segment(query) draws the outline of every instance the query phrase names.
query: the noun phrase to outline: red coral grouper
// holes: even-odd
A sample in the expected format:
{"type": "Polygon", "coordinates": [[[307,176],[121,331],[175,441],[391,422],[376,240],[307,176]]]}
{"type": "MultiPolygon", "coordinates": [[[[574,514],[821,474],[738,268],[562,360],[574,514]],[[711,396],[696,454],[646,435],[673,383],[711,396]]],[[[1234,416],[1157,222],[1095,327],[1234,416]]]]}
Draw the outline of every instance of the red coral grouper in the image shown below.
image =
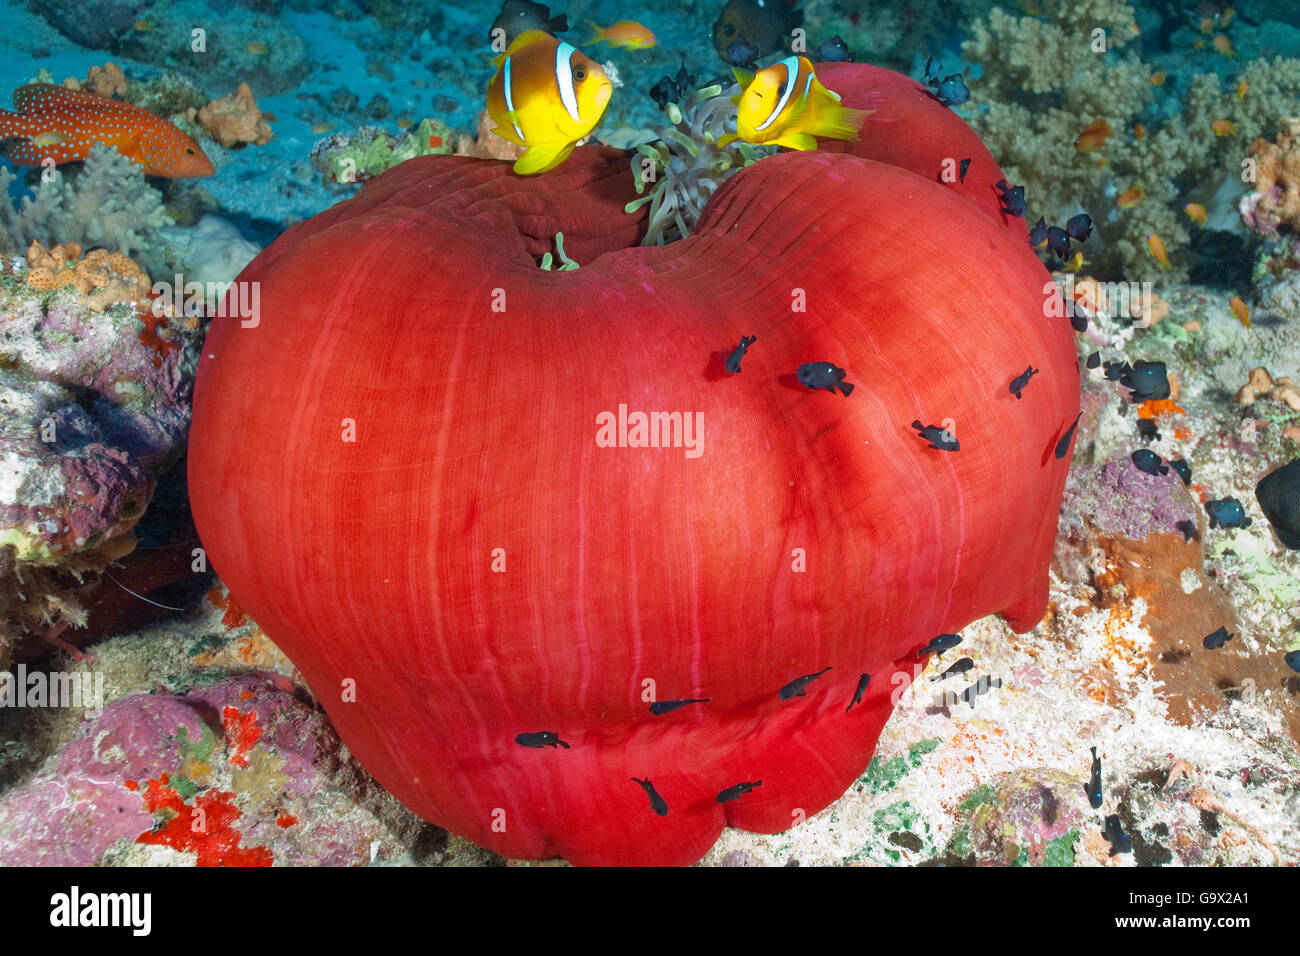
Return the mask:
{"type": "Polygon", "coordinates": [[[29,84],[13,92],[16,113],[0,110],[0,138],[5,158],[20,165],[41,165],[48,156],[57,164],[84,160],[94,143],[105,143],[145,168],[146,175],[173,178],[205,177],[214,174],[214,167],[197,142],[171,122],[137,106],[50,84],[29,84]]]}
{"type": "Polygon", "coordinates": [[[562,856],[575,863],[689,864],[702,857],[726,824],[762,833],[789,830],[839,798],[865,770],[899,691],[971,621],[1000,611],[1015,631],[1031,630],[1047,609],[1049,567],[1080,402],[1078,352],[1060,293],[1028,243],[1024,219],[1004,212],[995,184],[1005,176],[969,127],[913,80],[871,66],[824,64],[847,108],[872,109],[859,140],[763,158],[718,187],[691,236],[661,248],[639,246],[649,216],[623,213],[636,192],[622,151],[586,146],[552,171],[519,178],[505,162],[448,156],[417,157],[368,182],[356,197],[289,229],[245,269],[240,281],[261,283],[258,326],[214,318],[197,378],[188,476],[194,519],[210,561],[239,603],[297,665],[351,751],[395,796],[424,817],[511,858],[562,856]],[[558,272],[538,268],[559,232],[578,269],[558,272]],[[723,370],[738,341],[749,342],[738,372],[723,370]],[[1008,387],[1029,367],[1038,370],[1016,396],[1008,387]],[[965,178],[943,170],[969,158],[965,178]]]}

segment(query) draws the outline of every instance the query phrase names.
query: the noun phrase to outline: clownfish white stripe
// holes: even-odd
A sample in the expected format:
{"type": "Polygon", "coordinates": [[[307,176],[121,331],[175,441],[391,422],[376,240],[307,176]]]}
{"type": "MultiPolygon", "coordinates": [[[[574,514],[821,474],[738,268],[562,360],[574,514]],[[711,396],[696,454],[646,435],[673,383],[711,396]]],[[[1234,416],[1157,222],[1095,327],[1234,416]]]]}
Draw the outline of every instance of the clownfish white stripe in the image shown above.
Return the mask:
{"type": "Polygon", "coordinates": [[[781,97],[764,122],[755,128],[760,131],[770,126],[781,113],[790,100],[799,69],[798,57],[792,56],[781,61],[778,65],[786,67],[787,76],[781,97]]]}
{"type": "Polygon", "coordinates": [[[507,114],[515,132],[522,142],[524,135],[515,119],[514,107],[512,93],[512,85],[511,58],[507,56],[503,68],[503,91],[507,114]]]}
{"type": "Polygon", "coordinates": [[[566,42],[559,42],[556,52],[555,74],[562,102],[570,117],[576,122],[581,122],[573,83],[571,57],[576,51],[575,47],[566,42]]]}

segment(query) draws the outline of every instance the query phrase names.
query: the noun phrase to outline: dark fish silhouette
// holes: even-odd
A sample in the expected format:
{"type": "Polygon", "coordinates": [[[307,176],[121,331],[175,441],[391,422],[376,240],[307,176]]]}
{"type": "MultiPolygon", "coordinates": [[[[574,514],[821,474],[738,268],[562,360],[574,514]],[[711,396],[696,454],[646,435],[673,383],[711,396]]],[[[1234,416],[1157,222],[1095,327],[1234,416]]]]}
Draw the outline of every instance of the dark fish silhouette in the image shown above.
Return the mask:
{"type": "Polygon", "coordinates": [[[1189,485],[1192,474],[1190,466],[1185,459],[1175,459],[1167,461],[1169,465],[1179,476],[1185,485],[1189,485]]]}
{"type": "Polygon", "coordinates": [[[843,380],[847,373],[842,369],[828,362],[813,362],[801,365],[796,372],[798,381],[809,389],[816,390],[826,390],[834,393],[837,387],[845,397],[849,396],[856,386],[843,380]]]}
{"type": "Polygon", "coordinates": [[[666,714],[692,704],[709,702],[712,699],[676,699],[678,700],[658,701],[650,704],[649,707],[651,713],[656,716],[666,714]]]}
{"type": "Polygon", "coordinates": [[[1002,204],[1002,212],[1007,215],[1021,217],[1025,216],[1027,209],[1023,186],[1010,187],[1004,178],[995,183],[995,188],[999,191],[1002,204]]]}
{"type": "Polygon", "coordinates": [[[1036,223],[1029,230],[1029,241],[1031,245],[1036,247],[1046,241],[1047,237],[1048,228],[1044,218],[1040,216],[1036,223]]]}
{"type": "Polygon", "coordinates": [[[1184,536],[1186,541],[1199,540],[1199,531],[1196,523],[1187,519],[1178,521],[1175,526],[1184,536]]]}
{"type": "Polygon", "coordinates": [[[934,449],[952,452],[958,451],[960,447],[958,440],[947,430],[938,426],[930,425],[924,425],[918,420],[914,420],[911,424],[912,428],[918,431],[921,437],[930,443],[930,447],[934,449]]]}
{"type": "Polygon", "coordinates": [[[1132,453],[1131,458],[1134,465],[1141,471],[1149,475],[1158,476],[1168,474],[1170,469],[1163,463],[1161,457],[1148,449],[1140,449],[1132,453]]]}
{"type": "Polygon", "coordinates": [[[1266,475],[1257,485],[1255,494],[1262,511],[1283,545],[1292,550],[1300,550],[1300,457],[1266,475]]]}
{"type": "Polygon", "coordinates": [[[1105,827],[1101,834],[1111,844],[1110,857],[1118,854],[1131,852],[1131,841],[1129,835],[1123,832],[1119,817],[1116,813],[1106,817],[1105,827]]]}
{"type": "Polygon", "coordinates": [[[952,676],[955,676],[967,672],[973,668],[974,664],[973,659],[964,656],[940,674],[930,678],[931,682],[942,681],[952,676]]]}
{"type": "Polygon", "coordinates": [[[492,23],[489,39],[493,39],[491,34],[500,29],[504,31],[504,42],[507,47],[521,34],[530,30],[539,30],[552,34],[569,30],[565,13],[552,17],[548,9],[544,4],[525,0],[505,0],[500,13],[492,23]]]}
{"type": "Polygon", "coordinates": [[[762,785],[762,780],[750,782],[744,782],[719,792],[716,797],[716,802],[723,803],[731,801],[751,792],[754,788],[762,785]]]}
{"type": "Polygon", "coordinates": [[[962,640],[960,634],[940,634],[932,639],[923,647],[917,651],[917,657],[919,658],[931,653],[940,654],[960,644],[962,640]]]}
{"type": "Polygon", "coordinates": [[[1065,229],[1070,238],[1080,242],[1086,241],[1091,234],[1093,227],[1093,222],[1088,214],[1082,213],[1072,217],[1067,221],[1065,229]]]}
{"type": "Polygon", "coordinates": [[[782,687],[779,692],[779,698],[783,700],[805,696],[805,688],[813,681],[832,669],[829,665],[820,671],[810,674],[804,675],[793,680],[782,687]]]}
{"type": "Polygon", "coordinates": [[[756,341],[756,336],[742,336],[740,342],[730,354],[725,363],[725,369],[728,374],[738,374],[741,370],[741,362],[747,352],[748,347],[756,341]]]}
{"type": "Polygon", "coordinates": [[[1102,787],[1102,763],[1095,746],[1090,749],[1093,757],[1090,778],[1086,793],[1091,807],[1098,810],[1102,805],[1103,800],[1102,787]]]}
{"type": "Polygon", "coordinates": [[[837,34],[829,40],[824,42],[816,49],[816,60],[826,62],[856,62],[855,58],[841,37],[837,34]]]}
{"type": "Polygon", "coordinates": [[[638,783],[648,796],[651,809],[656,814],[662,817],[666,817],[668,812],[668,806],[666,802],[655,789],[649,779],[630,778],[632,782],[638,783]]]}
{"type": "Polygon", "coordinates": [[[1038,374],[1039,370],[1030,365],[1024,372],[1011,381],[1009,388],[1010,392],[1018,399],[1022,398],[1022,392],[1033,375],[1038,374]]]}
{"type": "Polygon", "coordinates": [[[1047,232],[1047,248],[1054,255],[1063,260],[1069,257],[1070,252],[1069,237],[1065,229],[1058,226],[1050,226],[1047,232]]]}
{"type": "Polygon", "coordinates": [[[1058,460],[1065,458],[1069,451],[1070,444],[1082,414],[1082,411],[1057,442],[1054,454],[1058,460]]]}
{"type": "Polygon", "coordinates": [[[730,65],[744,67],[751,65],[757,59],[782,49],[790,38],[791,31],[803,24],[803,11],[795,8],[793,0],[731,0],[722,9],[712,28],[713,43],[720,57],[730,65]]]}
{"type": "Polygon", "coordinates": [[[1086,312],[1071,297],[1065,300],[1067,315],[1069,318],[1073,329],[1077,332],[1086,332],[1089,320],[1086,312]]]}
{"type": "Polygon", "coordinates": [[[1099,367],[1100,363],[1100,352],[1093,352],[1087,357],[1086,364],[1089,369],[1095,369],[1099,367]]]}
{"type": "Polygon", "coordinates": [[[864,673],[860,677],[854,694],[849,704],[846,708],[846,714],[850,711],[852,707],[859,703],[868,687],[871,678],[869,674],[864,673]]]}
{"type": "Polygon", "coordinates": [[[964,158],[960,160],[959,167],[959,181],[963,183],[966,176],[972,160],[969,158],[964,158]]]}
{"type": "Polygon", "coordinates": [[[515,742],[521,746],[539,749],[548,746],[552,748],[561,747],[565,749],[570,749],[570,745],[561,739],[554,732],[544,731],[546,732],[522,733],[516,736],[515,742]]]}
{"type": "Polygon", "coordinates": [[[1207,649],[1217,649],[1222,648],[1227,641],[1233,639],[1235,635],[1228,632],[1225,625],[1208,635],[1203,640],[1203,647],[1207,649]]]}
{"type": "Polygon", "coordinates": [[[680,103],[694,86],[696,80],[696,76],[687,72],[683,64],[674,76],[663,76],[649,89],[648,94],[661,109],[665,109],[668,103],[680,103]]]}
{"type": "Polygon", "coordinates": [[[1245,514],[1244,508],[1239,500],[1233,497],[1221,499],[1214,499],[1206,502],[1205,506],[1208,516],[1211,529],[1221,526],[1226,529],[1233,528],[1245,528],[1250,526],[1252,519],[1245,514]]]}
{"type": "Polygon", "coordinates": [[[1000,678],[992,678],[985,674],[962,692],[961,699],[966,702],[973,708],[976,697],[985,693],[991,688],[1000,688],[1002,683],[1000,678]]]}
{"type": "Polygon", "coordinates": [[[1154,419],[1139,419],[1137,423],[1137,429],[1140,439],[1147,442],[1156,441],[1160,439],[1160,433],[1154,419]]]}
{"type": "Polygon", "coordinates": [[[1131,389],[1134,394],[1130,401],[1160,400],[1169,398],[1171,393],[1165,364],[1161,362],[1151,362],[1140,360],[1122,373],[1119,380],[1121,384],[1131,389]]]}

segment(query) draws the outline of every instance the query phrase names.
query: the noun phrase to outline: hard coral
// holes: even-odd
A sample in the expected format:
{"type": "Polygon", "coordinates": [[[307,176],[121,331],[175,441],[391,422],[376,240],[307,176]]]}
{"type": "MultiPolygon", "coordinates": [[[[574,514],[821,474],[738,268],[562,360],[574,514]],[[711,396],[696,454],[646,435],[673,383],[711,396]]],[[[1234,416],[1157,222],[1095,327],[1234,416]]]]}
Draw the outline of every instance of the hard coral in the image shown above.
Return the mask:
{"type": "Polygon", "coordinates": [[[1265,368],[1261,366],[1250,370],[1248,382],[1235,394],[1235,401],[1239,404],[1250,404],[1265,396],[1285,404],[1294,411],[1300,411],[1300,386],[1289,377],[1281,377],[1275,380],[1265,368]]]}
{"type": "Polygon", "coordinates": [[[1261,137],[1254,140],[1248,154],[1255,160],[1255,178],[1254,191],[1241,199],[1240,213],[1247,225],[1264,235],[1274,233],[1280,225],[1285,224],[1296,230],[1300,230],[1300,118],[1290,117],[1283,120],[1275,141],[1271,142],[1261,137]]]}
{"type": "Polygon", "coordinates": [[[55,246],[48,251],[38,242],[32,242],[27,254],[27,261],[30,269],[26,281],[31,288],[47,292],[68,285],[75,286],[86,298],[87,305],[95,312],[101,312],[111,304],[138,304],[146,301],[151,287],[150,277],[140,266],[123,253],[97,249],[82,257],[81,245],[74,243],[55,246]]]}
{"type": "Polygon", "coordinates": [[[240,83],[235,92],[211,101],[199,110],[196,115],[197,123],[207,131],[224,147],[250,143],[264,146],[272,137],[273,133],[253,97],[251,89],[247,83],[240,83]]]}
{"type": "Polygon", "coordinates": [[[1185,276],[1189,265],[1181,252],[1190,237],[1182,207],[1190,190],[1212,191],[1223,183],[1226,170],[1237,171],[1241,139],[1258,135],[1291,108],[1300,90],[1300,60],[1251,60],[1226,85],[1211,71],[1152,86],[1153,68],[1126,47],[1138,33],[1132,9],[1118,0],[1042,0],[1044,18],[1012,15],[997,8],[974,26],[963,48],[966,57],[983,65],[984,75],[971,85],[973,109],[970,122],[1004,166],[1009,182],[1024,184],[1032,216],[1058,222],[1083,209],[1093,214],[1097,229],[1087,251],[1103,278],[1156,279],[1163,271],[1148,248],[1148,235],[1159,236],[1168,250],[1174,278],[1185,276]],[[1094,121],[1104,121],[1113,132],[1093,149],[1076,148],[1075,140],[1094,121]],[[1138,204],[1119,210],[1115,199],[1134,183],[1143,184],[1145,196],[1138,204]],[[1220,119],[1231,123],[1236,136],[1216,136],[1211,125],[1220,119]],[[1105,51],[1093,47],[1097,28],[1105,30],[1105,51]],[[1239,100],[1232,90],[1241,79],[1250,90],[1239,100]],[[1136,135],[1139,121],[1147,132],[1136,135]]]}

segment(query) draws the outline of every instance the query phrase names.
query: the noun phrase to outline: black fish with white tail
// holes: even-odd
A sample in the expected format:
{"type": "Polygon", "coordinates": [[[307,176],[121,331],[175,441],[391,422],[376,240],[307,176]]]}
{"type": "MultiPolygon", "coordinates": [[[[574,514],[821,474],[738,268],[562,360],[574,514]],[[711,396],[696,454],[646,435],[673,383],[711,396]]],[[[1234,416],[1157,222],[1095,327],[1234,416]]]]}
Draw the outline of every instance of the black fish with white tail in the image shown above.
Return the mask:
{"type": "Polygon", "coordinates": [[[953,452],[960,450],[960,443],[952,433],[946,429],[935,425],[923,425],[920,420],[915,420],[910,424],[930,446],[931,448],[944,451],[953,452]]]}
{"type": "Polygon", "coordinates": [[[795,374],[799,382],[811,390],[825,390],[833,393],[838,389],[847,398],[856,386],[843,380],[847,374],[844,370],[828,362],[812,362],[801,365],[795,374]]]}

